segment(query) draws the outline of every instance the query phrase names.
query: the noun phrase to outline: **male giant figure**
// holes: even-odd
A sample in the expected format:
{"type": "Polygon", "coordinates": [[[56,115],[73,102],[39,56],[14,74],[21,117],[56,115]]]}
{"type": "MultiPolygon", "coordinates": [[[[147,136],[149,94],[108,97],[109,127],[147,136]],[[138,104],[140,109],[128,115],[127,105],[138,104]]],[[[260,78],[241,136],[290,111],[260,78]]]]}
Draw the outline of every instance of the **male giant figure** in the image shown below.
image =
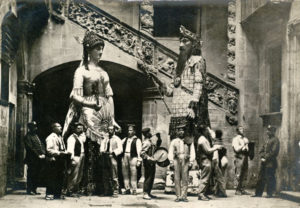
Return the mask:
{"type": "Polygon", "coordinates": [[[185,139],[196,144],[198,139],[199,134],[197,126],[203,125],[210,126],[208,111],[208,100],[207,91],[205,87],[206,81],[206,63],[201,54],[201,44],[200,37],[188,30],[184,26],[180,26],[180,53],[173,82],[169,85],[167,85],[155,75],[151,74],[154,79],[160,86],[166,96],[173,96],[172,105],[172,114],[170,126],[170,134],[173,138],[176,134],[176,126],[184,122],[187,124],[185,139]]]}

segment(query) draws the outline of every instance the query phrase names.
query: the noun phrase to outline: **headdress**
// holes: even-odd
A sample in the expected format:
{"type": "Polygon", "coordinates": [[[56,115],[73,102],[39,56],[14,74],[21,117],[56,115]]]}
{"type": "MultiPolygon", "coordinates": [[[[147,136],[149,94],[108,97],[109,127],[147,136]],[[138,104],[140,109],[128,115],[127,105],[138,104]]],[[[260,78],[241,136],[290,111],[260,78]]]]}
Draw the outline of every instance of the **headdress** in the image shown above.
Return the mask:
{"type": "Polygon", "coordinates": [[[196,45],[200,47],[202,46],[202,42],[200,37],[199,35],[192,32],[187,29],[182,25],[181,25],[179,29],[180,31],[180,37],[184,37],[187,38],[193,42],[196,42],[196,45]]]}
{"type": "Polygon", "coordinates": [[[101,45],[104,46],[104,42],[97,34],[92,31],[86,31],[86,32],[83,39],[83,46],[88,48],[92,48],[97,45],[101,45]]]}

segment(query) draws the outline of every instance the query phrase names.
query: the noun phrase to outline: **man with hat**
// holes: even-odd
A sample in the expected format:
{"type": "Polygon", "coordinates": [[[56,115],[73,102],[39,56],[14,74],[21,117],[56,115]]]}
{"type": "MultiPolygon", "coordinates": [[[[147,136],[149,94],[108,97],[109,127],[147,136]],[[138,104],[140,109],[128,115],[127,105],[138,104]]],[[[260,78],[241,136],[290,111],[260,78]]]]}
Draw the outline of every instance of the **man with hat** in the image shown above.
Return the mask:
{"type": "Polygon", "coordinates": [[[195,152],[194,143],[192,142],[188,144],[184,141],[186,124],[182,123],[177,126],[177,137],[172,140],[170,145],[169,148],[168,158],[170,161],[170,170],[174,170],[175,185],[175,189],[176,197],[175,202],[183,201],[184,202],[188,202],[187,195],[188,183],[189,171],[192,167],[195,159],[195,152]]]}
{"type": "Polygon", "coordinates": [[[260,152],[261,161],[261,165],[257,183],[254,197],[261,197],[263,193],[265,185],[266,183],[267,187],[267,198],[273,197],[272,196],[276,188],[276,180],[275,175],[277,166],[277,162],[276,158],[278,155],[280,147],[279,139],[275,136],[276,128],[273,126],[269,125],[267,128],[267,132],[268,138],[265,142],[260,152]]]}
{"type": "Polygon", "coordinates": [[[132,189],[132,194],[135,195],[137,194],[137,168],[141,166],[142,159],[140,156],[142,145],[141,141],[135,134],[135,125],[131,124],[129,125],[128,126],[128,137],[127,137],[122,140],[123,148],[122,169],[123,176],[124,180],[125,191],[122,192],[122,194],[130,194],[130,184],[132,189]],[[130,180],[129,178],[130,175],[130,180]]]}
{"type": "Polygon", "coordinates": [[[150,131],[150,128],[145,128],[141,130],[144,137],[144,140],[142,144],[141,157],[143,158],[144,170],[144,178],[145,178],[144,182],[143,191],[144,193],[143,198],[149,200],[152,198],[156,198],[156,196],[152,195],[151,192],[154,181],[155,175],[156,165],[156,161],[153,157],[154,153],[160,146],[162,141],[160,135],[160,133],[157,133],[156,136],[157,137],[156,141],[153,141],[154,139],[150,131]]]}
{"type": "Polygon", "coordinates": [[[45,148],[41,141],[40,140],[37,134],[37,125],[35,121],[28,123],[28,132],[26,136],[24,141],[26,150],[26,156],[24,161],[27,165],[28,166],[27,173],[27,194],[34,195],[39,194],[36,190],[38,185],[39,179],[40,169],[41,171],[42,160],[45,159],[45,148]]]}

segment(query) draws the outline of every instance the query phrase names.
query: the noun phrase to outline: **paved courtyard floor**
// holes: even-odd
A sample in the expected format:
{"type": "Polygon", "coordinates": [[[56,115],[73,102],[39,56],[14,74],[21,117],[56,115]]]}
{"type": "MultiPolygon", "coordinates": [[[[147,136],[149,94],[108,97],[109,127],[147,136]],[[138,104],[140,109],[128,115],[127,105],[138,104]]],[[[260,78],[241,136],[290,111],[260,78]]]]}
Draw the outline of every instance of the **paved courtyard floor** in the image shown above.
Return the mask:
{"type": "Polygon", "coordinates": [[[151,192],[159,197],[154,200],[144,200],[142,197],[142,190],[138,190],[138,196],[128,195],[121,195],[117,198],[93,196],[83,196],[79,198],[72,198],[68,197],[64,200],[59,200],[47,201],[44,199],[45,193],[45,189],[41,187],[38,191],[42,193],[42,195],[32,196],[25,194],[25,191],[16,191],[1,198],[0,199],[0,208],[91,208],[98,208],[96,207],[105,208],[107,207],[118,208],[182,208],[238,208],[242,207],[249,208],[299,208],[300,204],[278,198],[253,198],[247,195],[243,196],[235,196],[233,190],[227,190],[228,198],[215,198],[210,201],[198,201],[196,196],[188,196],[189,202],[174,202],[175,196],[171,194],[165,194],[164,191],[158,190],[151,192]]]}

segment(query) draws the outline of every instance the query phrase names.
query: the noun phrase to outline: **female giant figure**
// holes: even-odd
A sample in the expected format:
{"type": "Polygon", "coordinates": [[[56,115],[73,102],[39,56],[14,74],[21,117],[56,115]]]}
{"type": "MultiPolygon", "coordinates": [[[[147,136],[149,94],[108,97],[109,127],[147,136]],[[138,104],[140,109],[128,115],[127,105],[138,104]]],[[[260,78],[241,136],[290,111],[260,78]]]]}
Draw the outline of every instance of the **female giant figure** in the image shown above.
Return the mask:
{"type": "Polygon", "coordinates": [[[63,136],[69,135],[70,127],[73,122],[78,120],[86,127],[87,145],[86,151],[87,161],[86,159],[87,164],[85,165],[87,172],[84,177],[86,181],[85,187],[88,194],[94,193],[98,188],[102,178],[99,174],[101,167],[99,169],[99,156],[100,158],[99,150],[99,146],[103,137],[103,132],[106,132],[109,125],[113,125],[120,129],[118,124],[115,122],[114,113],[113,92],[109,81],[109,77],[106,71],[103,70],[99,65],[99,61],[102,55],[104,46],[104,41],[97,36],[94,32],[88,31],[85,34],[83,41],[83,58],[82,62],[75,72],[73,83],[73,88],[70,96],[71,102],[64,125],[63,136]]]}

